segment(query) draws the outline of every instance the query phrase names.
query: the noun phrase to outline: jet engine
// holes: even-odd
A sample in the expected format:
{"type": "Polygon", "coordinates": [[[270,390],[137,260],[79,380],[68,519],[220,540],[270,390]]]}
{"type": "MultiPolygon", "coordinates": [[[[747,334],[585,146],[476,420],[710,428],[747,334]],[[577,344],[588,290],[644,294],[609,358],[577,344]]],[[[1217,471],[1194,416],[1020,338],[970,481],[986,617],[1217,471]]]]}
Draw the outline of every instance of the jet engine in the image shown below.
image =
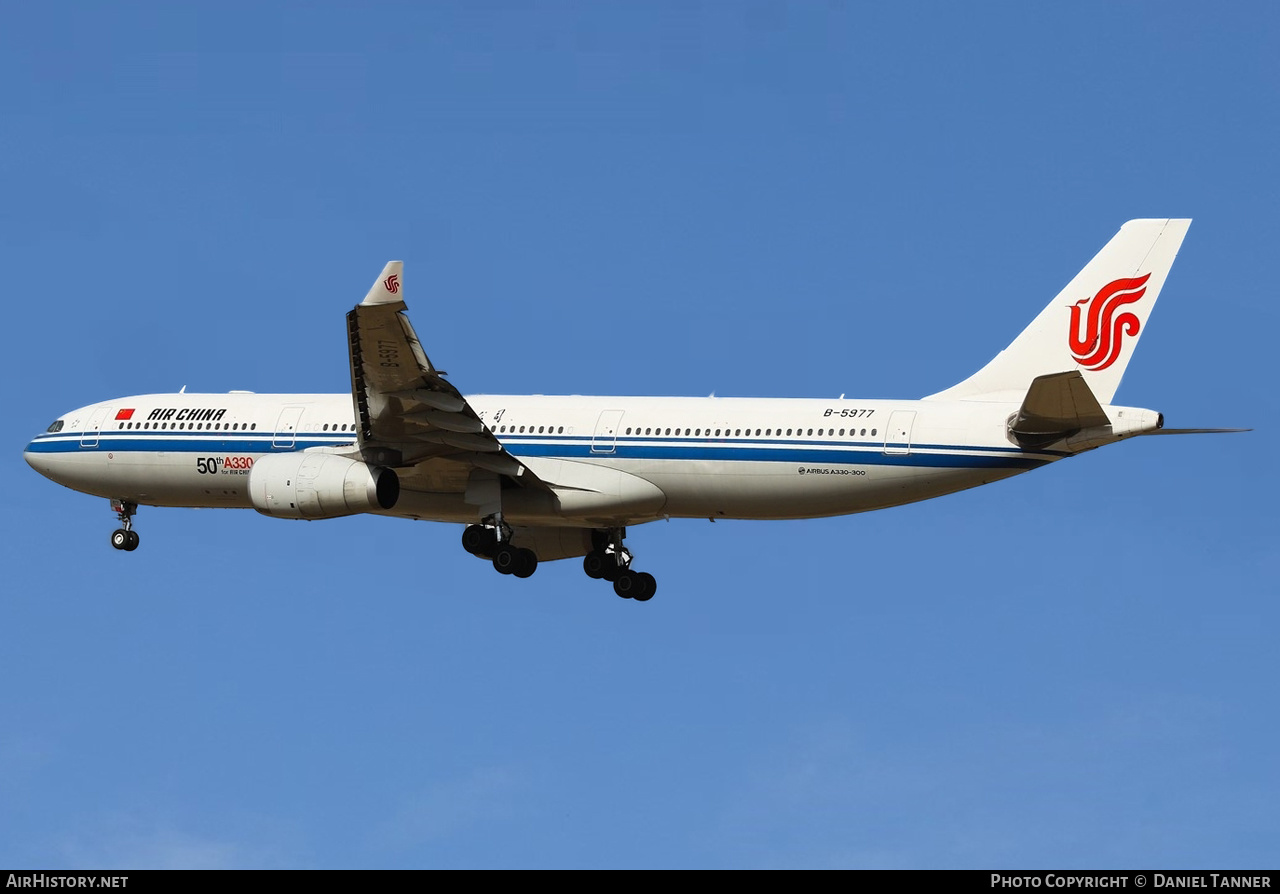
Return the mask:
{"type": "Polygon", "coordinates": [[[248,484],[252,505],[262,514],[274,517],[302,519],[333,518],[393,508],[399,498],[400,486],[398,477],[392,469],[373,466],[338,455],[306,452],[263,456],[255,462],[250,472],[248,484]]]}

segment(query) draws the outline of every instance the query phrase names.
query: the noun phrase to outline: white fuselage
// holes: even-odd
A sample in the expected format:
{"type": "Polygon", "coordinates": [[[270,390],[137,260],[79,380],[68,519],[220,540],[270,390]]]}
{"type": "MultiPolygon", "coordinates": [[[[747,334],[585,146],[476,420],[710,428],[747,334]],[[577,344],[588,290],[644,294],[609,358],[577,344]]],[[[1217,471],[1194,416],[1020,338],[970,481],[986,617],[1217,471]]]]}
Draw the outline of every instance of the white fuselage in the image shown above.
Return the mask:
{"type": "MultiPolygon", "coordinates": [[[[1070,455],[1075,449],[1060,442],[1051,449],[1025,450],[1008,440],[1007,423],[1018,404],[974,401],[918,401],[477,395],[466,399],[504,448],[560,495],[557,505],[521,500],[518,491],[504,497],[504,514],[513,523],[594,526],[613,522],[633,524],[665,517],[772,519],[835,516],[912,502],[992,482],[1070,455]]],[[[311,450],[338,452],[354,449],[356,438],[352,399],[348,394],[178,394],[137,395],[74,410],[27,446],[26,460],[42,474],[73,489],[100,496],[156,506],[252,507],[248,485],[252,465],[266,455],[311,450]]],[[[399,501],[387,515],[458,522],[477,522],[480,512],[457,489],[435,490],[407,479],[399,501]]]]}

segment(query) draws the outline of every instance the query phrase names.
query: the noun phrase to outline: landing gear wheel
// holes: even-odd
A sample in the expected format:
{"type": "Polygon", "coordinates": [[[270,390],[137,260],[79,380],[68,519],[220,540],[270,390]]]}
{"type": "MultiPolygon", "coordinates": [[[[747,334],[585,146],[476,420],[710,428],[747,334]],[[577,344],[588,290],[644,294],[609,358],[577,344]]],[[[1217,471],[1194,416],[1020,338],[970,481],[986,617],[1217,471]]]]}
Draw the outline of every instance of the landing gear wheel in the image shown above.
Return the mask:
{"type": "Polygon", "coordinates": [[[538,564],[538,560],[536,555],[532,550],[525,548],[519,548],[515,550],[517,557],[517,564],[513,574],[519,578],[528,578],[536,571],[538,564]]]}
{"type": "Polygon", "coordinates": [[[492,561],[494,567],[500,574],[509,575],[515,573],[520,566],[519,551],[513,547],[504,545],[494,553],[492,561]]]}
{"type": "Polygon", "coordinates": [[[126,532],[127,536],[127,544],[122,548],[126,551],[133,551],[138,547],[140,540],[139,535],[134,530],[129,530],[126,532]]]}
{"type": "Polygon", "coordinates": [[[621,598],[636,598],[641,591],[641,585],[640,574],[626,570],[621,570],[613,584],[614,592],[621,598]]]}
{"type": "Polygon", "coordinates": [[[584,557],[583,564],[584,571],[589,578],[596,579],[601,579],[604,575],[607,565],[612,559],[601,551],[596,550],[589,553],[584,557]]]}
{"type": "Polygon", "coordinates": [[[627,570],[626,566],[618,564],[614,556],[608,555],[606,559],[601,573],[600,578],[612,583],[616,583],[627,570]]]}
{"type": "Polygon", "coordinates": [[[495,531],[482,525],[469,525],[463,531],[461,541],[465,550],[474,555],[483,557],[492,558],[497,546],[497,539],[495,531]]]}
{"type": "Polygon", "coordinates": [[[125,550],[129,549],[132,542],[131,531],[122,528],[114,531],[111,535],[111,543],[112,547],[118,550],[125,550]]]}
{"type": "Polygon", "coordinates": [[[646,572],[639,572],[635,574],[639,581],[639,591],[632,597],[637,601],[642,602],[647,601],[655,595],[657,586],[656,580],[653,575],[646,572]]]}

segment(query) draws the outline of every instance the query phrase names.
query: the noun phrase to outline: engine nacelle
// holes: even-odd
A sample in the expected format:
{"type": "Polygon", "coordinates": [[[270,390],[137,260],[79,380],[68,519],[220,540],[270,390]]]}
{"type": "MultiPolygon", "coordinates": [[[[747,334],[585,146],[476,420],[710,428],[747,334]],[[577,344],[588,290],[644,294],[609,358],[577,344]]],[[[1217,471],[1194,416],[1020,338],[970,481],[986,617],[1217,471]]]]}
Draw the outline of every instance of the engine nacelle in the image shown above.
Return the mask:
{"type": "Polygon", "coordinates": [[[253,506],[259,512],[272,517],[303,519],[333,518],[393,508],[399,497],[400,487],[398,477],[393,470],[374,466],[333,454],[303,452],[262,456],[255,462],[249,475],[248,488],[253,506]]]}

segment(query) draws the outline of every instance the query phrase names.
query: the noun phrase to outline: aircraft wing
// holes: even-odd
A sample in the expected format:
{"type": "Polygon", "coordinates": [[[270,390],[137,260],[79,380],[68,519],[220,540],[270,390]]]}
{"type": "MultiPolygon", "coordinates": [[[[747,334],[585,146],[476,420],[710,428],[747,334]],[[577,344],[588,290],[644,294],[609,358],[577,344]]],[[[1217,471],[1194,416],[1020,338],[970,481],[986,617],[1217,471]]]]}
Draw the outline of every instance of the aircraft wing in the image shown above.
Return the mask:
{"type": "Polygon", "coordinates": [[[538,478],[500,444],[480,417],[461,394],[429,360],[407,316],[402,294],[402,261],[389,262],[362,302],[347,315],[352,390],[358,427],[358,447],[365,461],[395,468],[403,486],[411,490],[444,493],[465,491],[476,470],[509,478],[521,486],[547,488],[538,478]]]}

